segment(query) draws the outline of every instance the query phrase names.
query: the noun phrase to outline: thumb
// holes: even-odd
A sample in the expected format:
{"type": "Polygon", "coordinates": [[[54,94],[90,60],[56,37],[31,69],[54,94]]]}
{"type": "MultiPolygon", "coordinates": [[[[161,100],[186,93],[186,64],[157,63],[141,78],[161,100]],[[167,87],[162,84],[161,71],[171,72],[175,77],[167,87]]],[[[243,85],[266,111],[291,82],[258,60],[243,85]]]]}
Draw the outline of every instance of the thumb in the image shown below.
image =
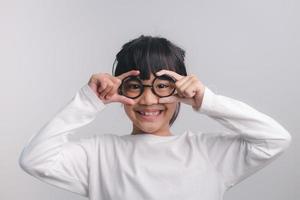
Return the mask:
{"type": "Polygon", "coordinates": [[[118,95],[117,97],[117,101],[124,104],[132,105],[136,102],[134,100],[121,95],[118,95]]]}
{"type": "Polygon", "coordinates": [[[180,97],[179,96],[175,94],[176,95],[173,95],[169,97],[167,97],[159,98],[159,103],[172,103],[180,101],[180,97]]]}

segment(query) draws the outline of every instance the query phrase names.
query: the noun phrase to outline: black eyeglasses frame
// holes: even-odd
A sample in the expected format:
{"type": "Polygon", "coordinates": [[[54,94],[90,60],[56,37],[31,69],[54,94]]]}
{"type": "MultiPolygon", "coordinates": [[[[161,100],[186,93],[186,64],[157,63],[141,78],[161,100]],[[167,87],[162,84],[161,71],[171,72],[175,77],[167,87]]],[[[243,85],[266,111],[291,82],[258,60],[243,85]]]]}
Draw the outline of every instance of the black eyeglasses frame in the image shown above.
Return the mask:
{"type": "Polygon", "coordinates": [[[173,95],[176,90],[176,88],[174,88],[172,92],[168,95],[166,96],[161,96],[156,93],[153,87],[154,82],[158,79],[162,77],[169,79],[175,83],[176,83],[176,79],[173,77],[169,75],[164,74],[160,76],[156,76],[155,74],[155,78],[152,81],[151,85],[147,85],[142,83],[141,79],[137,76],[131,75],[124,78],[121,83],[118,89],[118,93],[121,95],[125,96],[132,99],[135,99],[139,97],[143,94],[145,86],[146,87],[150,87],[152,92],[152,93],[161,98],[168,97],[172,95],[173,95]],[[139,95],[135,97],[130,97],[123,94],[122,89],[121,90],[123,83],[128,79],[133,79],[137,80],[142,87],[141,91],[139,95]]]}

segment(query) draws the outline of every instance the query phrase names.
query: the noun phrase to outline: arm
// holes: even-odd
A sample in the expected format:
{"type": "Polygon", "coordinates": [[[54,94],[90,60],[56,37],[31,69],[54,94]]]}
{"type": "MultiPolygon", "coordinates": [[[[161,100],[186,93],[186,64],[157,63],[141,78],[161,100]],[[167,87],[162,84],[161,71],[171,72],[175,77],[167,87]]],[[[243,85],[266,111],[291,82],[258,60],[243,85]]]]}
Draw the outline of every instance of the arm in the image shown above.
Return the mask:
{"type": "Polygon", "coordinates": [[[74,134],[77,129],[92,122],[95,118],[98,112],[104,109],[105,105],[87,84],[81,88],[67,105],[57,113],[55,117],[43,126],[40,131],[27,142],[19,158],[19,164],[24,171],[40,180],[50,184],[79,194],[83,196],[88,196],[88,158],[84,149],[80,142],[72,142],[68,140],[68,134],[74,134]]]}
{"type": "Polygon", "coordinates": [[[254,109],[248,105],[240,101],[224,96],[216,94],[206,87],[205,88],[204,95],[201,107],[198,109],[193,108],[194,111],[204,114],[220,123],[233,132],[233,134],[227,133],[211,133],[199,134],[199,145],[207,154],[208,158],[219,173],[222,175],[224,183],[227,189],[238,183],[264,167],[274,160],[285,151],[291,142],[291,136],[288,131],[272,118],[254,109]]]}

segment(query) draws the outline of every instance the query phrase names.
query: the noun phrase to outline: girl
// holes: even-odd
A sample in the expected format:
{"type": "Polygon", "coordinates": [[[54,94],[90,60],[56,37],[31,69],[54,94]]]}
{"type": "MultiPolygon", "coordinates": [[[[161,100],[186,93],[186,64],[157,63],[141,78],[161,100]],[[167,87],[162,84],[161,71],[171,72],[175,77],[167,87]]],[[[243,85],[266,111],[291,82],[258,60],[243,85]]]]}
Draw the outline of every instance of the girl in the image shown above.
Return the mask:
{"type": "Polygon", "coordinates": [[[20,166],[28,173],[42,181],[87,197],[93,200],[183,200],[219,200],[223,199],[224,192],[270,163],[283,153],[291,143],[291,136],[288,131],[272,118],[256,110],[243,102],[215,93],[206,86],[194,75],[187,75],[184,60],[185,52],[180,48],[165,38],[146,36],[142,36],[126,43],[116,57],[116,68],[114,74],[100,73],[92,75],[88,83],[81,88],[66,106],[35,135],[29,140],[20,156],[20,166]],[[132,134],[119,135],[115,134],[103,134],[79,140],[75,142],[68,139],[68,135],[75,133],[77,129],[92,122],[101,111],[112,102],[120,102],[132,123],[132,134]],[[191,106],[193,112],[206,115],[224,125],[230,131],[219,133],[192,131],[188,130],[179,135],[175,135],[169,130],[179,113],[181,102],[191,106]]]}

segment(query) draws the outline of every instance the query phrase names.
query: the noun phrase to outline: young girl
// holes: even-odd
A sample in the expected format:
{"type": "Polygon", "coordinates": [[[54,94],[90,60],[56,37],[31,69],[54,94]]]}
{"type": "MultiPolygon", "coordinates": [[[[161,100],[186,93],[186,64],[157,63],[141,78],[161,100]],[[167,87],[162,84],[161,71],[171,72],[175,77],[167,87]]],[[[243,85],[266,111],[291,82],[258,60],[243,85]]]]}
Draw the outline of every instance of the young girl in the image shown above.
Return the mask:
{"type": "Polygon", "coordinates": [[[114,75],[103,73],[93,74],[88,83],[83,86],[66,106],[35,135],[29,140],[20,156],[20,166],[28,173],[42,181],[87,197],[93,200],[156,200],[219,200],[223,199],[224,192],[270,163],[283,153],[291,143],[291,136],[288,131],[272,118],[256,110],[243,102],[215,93],[206,86],[194,75],[187,75],[184,61],[185,51],[163,37],[142,36],[126,43],[116,57],[116,69],[114,75]],[[75,141],[69,141],[68,136],[75,133],[77,129],[92,122],[101,111],[112,102],[120,102],[132,123],[132,133],[120,135],[110,134],[103,134],[75,141]],[[181,103],[191,106],[193,112],[206,115],[224,125],[230,131],[221,133],[193,131],[188,130],[179,135],[172,134],[170,128],[178,115],[181,103]]]}

